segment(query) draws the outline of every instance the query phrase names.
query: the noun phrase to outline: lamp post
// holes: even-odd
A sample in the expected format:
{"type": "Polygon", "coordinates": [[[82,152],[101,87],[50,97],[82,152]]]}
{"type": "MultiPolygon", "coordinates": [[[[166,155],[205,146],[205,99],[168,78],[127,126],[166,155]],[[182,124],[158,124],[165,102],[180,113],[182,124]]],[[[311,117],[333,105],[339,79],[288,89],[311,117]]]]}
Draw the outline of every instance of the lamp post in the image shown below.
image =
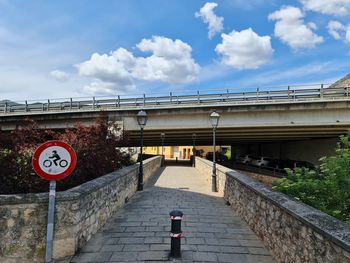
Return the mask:
{"type": "Polygon", "coordinates": [[[196,139],[196,133],[194,133],[192,134],[193,146],[193,154],[195,157],[196,153],[195,145],[196,139]]]}
{"type": "Polygon", "coordinates": [[[196,135],[194,132],[192,135],[193,147],[192,162],[192,166],[195,166],[195,161],[196,151],[195,147],[196,135]]]}
{"type": "Polygon", "coordinates": [[[161,140],[162,148],[161,153],[162,151],[162,166],[164,166],[164,162],[165,158],[164,153],[164,145],[165,133],[163,132],[159,135],[161,135],[161,140]]]}
{"type": "Polygon", "coordinates": [[[141,131],[140,154],[140,162],[139,171],[138,182],[138,186],[137,190],[140,191],[144,190],[143,189],[143,130],[147,122],[147,115],[145,111],[141,110],[142,111],[139,111],[136,117],[137,117],[137,121],[139,126],[140,126],[141,131]]]}
{"type": "Polygon", "coordinates": [[[217,192],[217,188],[216,171],[216,140],[216,131],[219,121],[220,116],[217,112],[213,111],[210,115],[209,119],[213,128],[213,161],[212,180],[212,192],[217,192]]]}

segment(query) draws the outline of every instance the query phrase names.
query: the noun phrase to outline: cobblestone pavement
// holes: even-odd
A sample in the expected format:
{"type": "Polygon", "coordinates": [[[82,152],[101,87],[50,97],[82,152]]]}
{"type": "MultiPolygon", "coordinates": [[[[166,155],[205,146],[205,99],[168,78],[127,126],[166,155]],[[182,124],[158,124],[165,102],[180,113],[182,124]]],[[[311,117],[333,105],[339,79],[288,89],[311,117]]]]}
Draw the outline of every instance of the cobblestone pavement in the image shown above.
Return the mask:
{"type": "Polygon", "coordinates": [[[138,192],[123,209],[118,212],[106,225],[102,230],[93,236],[83,249],[73,258],[71,262],[156,262],[163,261],[186,262],[208,262],[267,263],[274,262],[270,254],[264,247],[261,241],[219,196],[210,192],[210,185],[198,173],[193,167],[175,167],[169,166],[160,171],[156,177],[145,188],[144,192],[138,192]],[[185,214],[182,223],[182,230],[185,237],[181,239],[182,245],[182,259],[168,259],[170,247],[170,224],[169,212],[174,209],[179,209],[185,214]]]}

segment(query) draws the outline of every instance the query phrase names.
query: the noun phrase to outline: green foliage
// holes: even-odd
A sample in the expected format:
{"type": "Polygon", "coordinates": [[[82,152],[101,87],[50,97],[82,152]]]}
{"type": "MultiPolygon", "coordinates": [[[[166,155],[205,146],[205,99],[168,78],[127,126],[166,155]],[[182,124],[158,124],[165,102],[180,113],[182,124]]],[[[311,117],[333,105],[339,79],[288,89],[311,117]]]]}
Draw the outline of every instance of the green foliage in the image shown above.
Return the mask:
{"type": "Polygon", "coordinates": [[[350,133],[340,137],[340,140],[337,144],[335,154],[334,156],[326,157],[322,157],[320,160],[321,164],[319,170],[311,170],[303,168],[298,168],[294,170],[287,169],[287,177],[282,179],[276,180],[273,184],[273,189],[280,191],[318,209],[350,224],[350,133]]]}
{"type": "Polygon", "coordinates": [[[223,154],[227,157],[227,160],[231,160],[231,151],[229,150],[225,150],[227,151],[223,154]]]}

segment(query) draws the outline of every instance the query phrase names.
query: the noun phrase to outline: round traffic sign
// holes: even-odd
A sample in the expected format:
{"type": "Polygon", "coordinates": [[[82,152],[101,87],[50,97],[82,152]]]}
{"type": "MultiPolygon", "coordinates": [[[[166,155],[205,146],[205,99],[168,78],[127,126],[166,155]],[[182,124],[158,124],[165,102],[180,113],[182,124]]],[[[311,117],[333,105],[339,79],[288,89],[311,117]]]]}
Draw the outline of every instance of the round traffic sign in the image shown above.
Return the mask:
{"type": "Polygon", "coordinates": [[[32,159],[32,163],[34,170],[38,175],[44,179],[49,180],[60,180],[70,175],[73,171],[77,163],[77,159],[76,154],[74,150],[71,146],[66,143],[61,141],[53,140],[54,141],[49,141],[39,146],[35,152],[32,159]]]}

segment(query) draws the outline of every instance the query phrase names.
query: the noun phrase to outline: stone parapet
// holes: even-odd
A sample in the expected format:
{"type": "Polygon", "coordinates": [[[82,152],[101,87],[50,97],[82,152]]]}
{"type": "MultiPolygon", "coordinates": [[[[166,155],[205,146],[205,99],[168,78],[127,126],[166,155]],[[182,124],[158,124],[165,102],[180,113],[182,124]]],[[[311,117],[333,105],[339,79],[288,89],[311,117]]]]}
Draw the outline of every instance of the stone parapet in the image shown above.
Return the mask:
{"type": "MultiPolygon", "coordinates": [[[[137,189],[138,171],[139,165],[135,164],[124,168],[78,186],[69,190],[57,193],[56,201],[54,255],[54,259],[63,259],[71,256],[89,240],[93,234],[105,224],[108,219],[134,195],[137,189]]],[[[48,193],[41,193],[37,194],[7,195],[0,195],[0,262],[43,262],[45,251],[48,197],[48,193]]],[[[161,164],[161,157],[157,156],[144,161],[144,180],[147,181],[149,177],[157,171],[161,164]]]]}
{"type": "MultiPolygon", "coordinates": [[[[264,243],[274,256],[277,262],[286,263],[304,263],[308,262],[327,263],[350,263],[350,225],[342,222],[330,216],[295,199],[289,197],[282,193],[277,192],[262,184],[255,181],[247,176],[243,175],[232,170],[226,172],[226,177],[224,189],[224,198],[236,212],[264,242],[264,243]]],[[[198,170],[206,177],[211,174],[210,165],[211,161],[196,158],[196,166],[198,163],[198,170]],[[205,163],[207,166],[207,171],[205,171],[205,163]]]]}
{"type": "MultiPolygon", "coordinates": [[[[201,175],[205,176],[206,181],[210,184],[211,184],[212,180],[213,162],[196,156],[195,161],[195,168],[199,171],[201,175]]],[[[232,171],[232,170],[226,167],[216,164],[217,187],[219,194],[224,195],[225,186],[226,182],[226,172],[232,171]]]]}

